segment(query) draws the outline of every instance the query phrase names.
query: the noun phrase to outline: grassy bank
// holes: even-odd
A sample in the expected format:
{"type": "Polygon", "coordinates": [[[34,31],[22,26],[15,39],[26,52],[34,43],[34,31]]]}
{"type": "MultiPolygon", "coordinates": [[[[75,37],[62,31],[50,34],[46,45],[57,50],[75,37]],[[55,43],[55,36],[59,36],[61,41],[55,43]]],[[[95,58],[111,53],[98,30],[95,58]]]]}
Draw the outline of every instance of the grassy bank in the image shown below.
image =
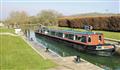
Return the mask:
{"type": "Polygon", "coordinates": [[[55,66],[55,64],[49,60],[45,60],[39,55],[29,46],[27,46],[29,45],[25,43],[20,37],[16,37],[4,35],[5,36],[1,36],[0,42],[2,45],[0,47],[1,48],[0,53],[0,57],[1,57],[0,59],[1,61],[0,67],[2,70],[6,69],[5,70],[7,69],[18,70],[27,70],[25,69],[31,70],[29,69],[38,70],[44,70],[55,66]]]}
{"type": "Polygon", "coordinates": [[[10,29],[4,28],[0,28],[0,32],[7,32],[15,34],[15,33],[14,29],[10,29]]]}
{"type": "MultiPolygon", "coordinates": [[[[120,32],[113,32],[105,31],[93,30],[93,32],[99,32],[104,34],[105,38],[109,38],[113,39],[120,40],[120,32]]],[[[72,28],[63,27],[51,26],[49,26],[49,28],[60,29],[70,29],[72,28]]],[[[74,30],[80,31],[84,31],[86,30],[76,28],[74,30]]]]}
{"type": "MultiPolygon", "coordinates": [[[[8,35],[0,35],[0,70],[45,70],[56,66],[56,64],[49,60],[45,60],[30,47],[22,38],[18,36],[16,37],[8,35]]],[[[8,29],[0,29],[0,32],[7,32],[14,33],[14,30],[10,29],[12,30],[8,29]]]]}

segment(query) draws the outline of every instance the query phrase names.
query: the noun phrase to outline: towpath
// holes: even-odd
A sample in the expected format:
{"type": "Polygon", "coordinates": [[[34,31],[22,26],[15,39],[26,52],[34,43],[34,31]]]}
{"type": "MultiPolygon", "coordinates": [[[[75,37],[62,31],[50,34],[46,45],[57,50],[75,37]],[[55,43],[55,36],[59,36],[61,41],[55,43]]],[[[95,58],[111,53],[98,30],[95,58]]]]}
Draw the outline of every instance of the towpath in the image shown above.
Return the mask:
{"type": "Polygon", "coordinates": [[[16,36],[20,36],[12,33],[7,32],[3,32],[1,33],[0,34],[1,35],[7,35],[16,36]]]}

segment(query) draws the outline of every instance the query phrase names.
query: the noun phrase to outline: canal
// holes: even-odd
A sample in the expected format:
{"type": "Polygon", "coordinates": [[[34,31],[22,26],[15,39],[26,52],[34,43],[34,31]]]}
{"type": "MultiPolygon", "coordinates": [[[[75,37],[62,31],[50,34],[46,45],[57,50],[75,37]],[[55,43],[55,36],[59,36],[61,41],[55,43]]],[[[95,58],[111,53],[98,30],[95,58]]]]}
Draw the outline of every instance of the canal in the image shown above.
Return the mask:
{"type": "MultiPolygon", "coordinates": [[[[72,46],[68,46],[61,42],[57,41],[51,40],[47,38],[36,34],[35,37],[35,38],[37,42],[42,44],[46,47],[47,47],[58,54],[59,55],[63,57],[69,56],[73,56],[80,55],[81,59],[82,57],[83,59],[88,61],[98,66],[102,67],[106,70],[111,70],[109,69],[116,70],[120,70],[120,55],[115,54],[115,55],[108,57],[104,57],[90,54],[83,52],[78,51],[73,48],[70,47],[72,46]]],[[[33,37],[33,34],[32,35],[33,37]]]]}

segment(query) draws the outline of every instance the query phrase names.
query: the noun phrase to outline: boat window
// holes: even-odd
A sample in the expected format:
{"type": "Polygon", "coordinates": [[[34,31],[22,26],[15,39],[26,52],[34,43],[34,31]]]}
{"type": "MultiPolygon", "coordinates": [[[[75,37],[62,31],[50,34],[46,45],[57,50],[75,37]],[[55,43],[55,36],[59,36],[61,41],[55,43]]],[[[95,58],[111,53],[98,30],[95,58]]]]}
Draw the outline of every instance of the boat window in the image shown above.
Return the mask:
{"type": "Polygon", "coordinates": [[[86,43],[86,36],[82,36],[80,40],[82,42],[86,43]]]}
{"type": "Polygon", "coordinates": [[[73,40],[74,36],[73,34],[65,34],[65,38],[67,38],[73,40]]]}
{"type": "Polygon", "coordinates": [[[69,34],[65,34],[65,38],[68,38],[69,36],[69,34]]]}
{"type": "Polygon", "coordinates": [[[99,34],[99,39],[101,42],[102,38],[99,34]]]}
{"type": "Polygon", "coordinates": [[[86,36],[76,36],[76,40],[78,40],[78,41],[86,43],[86,36]]]}
{"type": "Polygon", "coordinates": [[[82,38],[80,36],[76,36],[76,40],[80,40],[82,38]]]}
{"type": "Polygon", "coordinates": [[[74,36],[73,34],[69,34],[69,39],[73,40],[74,36]]]}
{"type": "Polygon", "coordinates": [[[63,37],[63,33],[58,32],[57,35],[59,37],[63,37]]]}
{"type": "Polygon", "coordinates": [[[49,36],[51,33],[51,31],[48,31],[49,36]]]}
{"type": "Polygon", "coordinates": [[[46,30],[43,29],[42,31],[44,34],[46,30]]]}
{"type": "Polygon", "coordinates": [[[55,32],[53,31],[51,31],[51,35],[55,35],[55,32]]]}
{"type": "Polygon", "coordinates": [[[88,37],[88,42],[91,42],[91,37],[88,37]]]}

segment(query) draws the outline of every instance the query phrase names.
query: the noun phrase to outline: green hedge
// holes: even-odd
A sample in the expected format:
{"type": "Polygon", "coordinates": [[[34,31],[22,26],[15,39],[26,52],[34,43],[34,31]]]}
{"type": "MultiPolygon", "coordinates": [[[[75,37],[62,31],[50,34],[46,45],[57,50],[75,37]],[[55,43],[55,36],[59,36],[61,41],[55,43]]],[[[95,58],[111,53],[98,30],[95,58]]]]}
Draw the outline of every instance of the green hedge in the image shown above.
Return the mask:
{"type": "Polygon", "coordinates": [[[112,31],[116,31],[120,32],[120,16],[104,16],[102,17],[75,17],[69,18],[71,17],[65,18],[60,18],[58,24],[59,22],[59,26],[62,27],[79,28],[83,28],[85,24],[86,25],[92,25],[95,31],[96,30],[103,30],[112,31]]]}

